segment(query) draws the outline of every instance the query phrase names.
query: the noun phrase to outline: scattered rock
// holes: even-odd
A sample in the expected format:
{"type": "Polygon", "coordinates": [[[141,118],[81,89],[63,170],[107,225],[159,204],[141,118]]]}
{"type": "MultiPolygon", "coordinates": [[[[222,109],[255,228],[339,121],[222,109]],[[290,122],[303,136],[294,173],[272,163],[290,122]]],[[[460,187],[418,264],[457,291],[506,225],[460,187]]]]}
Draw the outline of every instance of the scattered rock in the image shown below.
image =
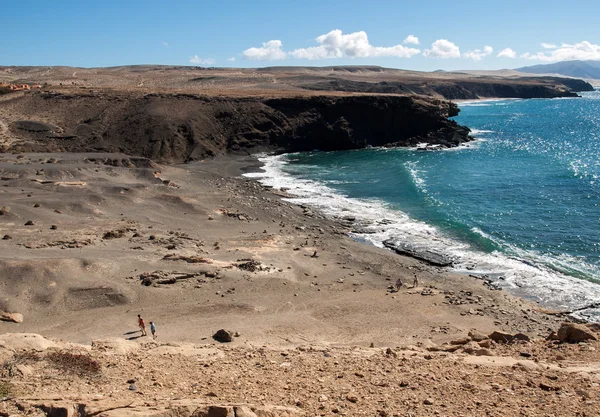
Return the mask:
{"type": "Polygon", "coordinates": [[[562,343],[577,343],[588,340],[598,340],[591,329],[584,325],[580,324],[570,323],[566,322],[562,324],[557,333],[558,339],[562,343]]]}
{"type": "Polygon", "coordinates": [[[512,334],[505,332],[499,331],[495,331],[491,334],[487,336],[493,341],[497,343],[509,343],[513,342],[514,338],[512,334]]]}
{"type": "Polygon", "coordinates": [[[0,321],[10,322],[17,323],[22,323],[23,321],[23,315],[19,313],[12,313],[0,311],[0,321]]]}
{"type": "Polygon", "coordinates": [[[480,342],[489,338],[488,337],[482,333],[475,330],[473,330],[469,332],[468,335],[471,339],[472,340],[476,342],[480,342]]]}
{"type": "Polygon", "coordinates": [[[489,339],[488,339],[478,342],[479,346],[483,348],[491,348],[493,342],[489,339]]]}
{"type": "Polygon", "coordinates": [[[212,336],[214,340],[215,340],[222,343],[228,343],[232,341],[233,339],[233,334],[230,332],[223,329],[220,329],[212,336]]]}
{"type": "Polygon", "coordinates": [[[545,391],[558,391],[561,389],[558,387],[552,386],[542,382],[538,384],[540,388],[545,391]]]}
{"type": "Polygon", "coordinates": [[[1,208],[0,206],[0,215],[5,215],[9,213],[10,213],[10,207],[6,206],[2,206],[1,208]]]}
{"type": "Polygon", "coordinates": [[[28,376],[33,375],[33,370],[30,366],[22,364],[18,364],[20,365],[16,365],[16,369],[24,376],[28,376]]]}
{"type": "Polygon", "coordinates": [[[347,394],[346,399],[351,402],[353,403],[357,403],[358,401],[358,396],[355,394],[351,392],[347,394]]]}
{"type": "Polygon", "coordinates": [[[234,411],[235,417],[257,417],[257,414],[252,411],[249,407],[243,406],[238,406],[240,407],[235,407],[234,411]]]}
{"type": "Polygon", "coordinates": [[[28,220],[24,225],[26,226],[30,226],[34,225],[34,222],[32,220],[28,220]]]}
{"type": "Polygon", "coordinates": [[[3,236],[2,240],[9,240],[13,238],[9,235],[7,234],[3,236]]]}
{"type": "Polygon", "coordinates": [[[124,231],[122,230],[114,230],[106,232],[103,236],[103,239],[109,239],[120,238],[124,237],[124,231]]]}
{"type": "Polygon", "coordinates": [[[457,339],[450,341],[451,346],[452,345],[464,345],[470,342],[471,340],[472,339],[468,337],[465,337],[457,339]]]}
{"type": "Polygon", "coordinates": [[[426,405],[433,405],[434,403],[432,399],[430,398],[425,398],[427,399],[423,400],[423,404],[426,405]]]}

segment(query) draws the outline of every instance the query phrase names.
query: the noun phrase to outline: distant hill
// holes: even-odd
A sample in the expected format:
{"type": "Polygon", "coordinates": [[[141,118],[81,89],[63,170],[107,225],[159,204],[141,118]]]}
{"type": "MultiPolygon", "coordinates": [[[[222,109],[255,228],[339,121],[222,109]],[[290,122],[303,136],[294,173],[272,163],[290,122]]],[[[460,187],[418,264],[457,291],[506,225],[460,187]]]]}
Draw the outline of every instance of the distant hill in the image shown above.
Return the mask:
{"type": "Polygon", "coordinates": [[[583,61],[576,60],[572,61],[566,61],[549,64],[544,64],[519,68],[516,69],[517,71],[535,74],[558,74],[572,77],[592,79],[600,79],[600,61],[583,61]]]}

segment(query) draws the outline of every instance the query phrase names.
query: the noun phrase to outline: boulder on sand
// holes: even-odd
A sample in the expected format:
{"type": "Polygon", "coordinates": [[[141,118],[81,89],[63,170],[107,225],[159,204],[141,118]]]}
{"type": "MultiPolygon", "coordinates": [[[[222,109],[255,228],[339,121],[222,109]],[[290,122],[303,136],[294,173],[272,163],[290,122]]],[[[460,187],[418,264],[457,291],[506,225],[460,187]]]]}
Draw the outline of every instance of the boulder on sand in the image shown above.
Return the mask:
{"type": "Polygon", "coordinates": [[[529,342],[531,341],[530,337],[522,333],[511,334],[511,333],[500,331],[495,331],[487,337],[497,343],[512,343],[518,341],[529,342]]]}
{"type": "Polygon", "coordinates": [[[558,340],[562,343],[577,343],[588,340],[598,340],[597,336],[593,332],[590,328],[584,325],[580,324],[566,322],[561,325],[558,331],[558,340]]]}
{"type": "Polygon", "coordinates": [[[232,341],[233,339],[233,333],[223,329],[219,329],[213,336],[213,339],[219,342],[223,343],[227,343],[232,341]]]}

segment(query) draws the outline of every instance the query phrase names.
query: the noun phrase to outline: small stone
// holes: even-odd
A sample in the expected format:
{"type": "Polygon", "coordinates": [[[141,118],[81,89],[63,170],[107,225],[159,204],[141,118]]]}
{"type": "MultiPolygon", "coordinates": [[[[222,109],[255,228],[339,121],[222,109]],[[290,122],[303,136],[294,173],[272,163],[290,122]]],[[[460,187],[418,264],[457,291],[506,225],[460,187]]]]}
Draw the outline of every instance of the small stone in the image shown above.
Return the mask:
{"type": "Polygon", "coordinates": [[[426,398],[423,402],[424,405],[433,405],[434,403],[432,399],[430,398],[426,398]]]}
{"type": "Polygon", "coordinates": [[[494,356],[493,352],[492,352],[488,349],[483,348],[475,351],[474,352],[475,356],[494,356]]]}
{"type": "Polygon", "coordinates": [[[129,390],[134,391],[137,389],[135,385],[135,383],[134,385],[133,383],[129,385],[129,390]]]}
{"type": "Polygon", "coordinates": [[[473,341],[480,342],[485,340],[489,338],[488,337],[482,333],[475,330],[473,330],[469,332],[468,335],[473,341]]]}
{"type": "Polygon", "coordinates": [[[20,364],[18,365],[16,365],[16,369],[24,376],[29,376],[33,374],[33,371],[31,367],[26,365],[20,364]]]}
{"type": "Polygon", "coordinates": [[[353,403],[357,403],[358,401],[358,396],[356,394],[352,393],[348,393],[346,397],[347,400],[353,403]]]}
{"type": "Polygon", "coordinates": [[[590,393],[584,390],[579,389],[575,391],[576,394],[585,399],[589,399],[591,398],[590,393]]]}
{"type": "Polygon", "coordinates": [[[464,337],[450,341],[450,344],[453,345],[464,345],[470,342],[471,340],[471,338],[467,337],[464,337]]]}
{"type": "Polygon", "coordinates": [[[318,401],[320,402],[324,402],[328,400],[328,397],[326,395],[322,394],[320,396],[319,394],[318,401]]]}
{"type": "Polygon", "coordinates": [[[493,342],[491,340],[487,339],[485,340],[481,340],[483,341],[478,342],[478,345],[483,348],[491,348],[493,342]]]}
{"type": "Polygon", "coordinates": [[[13,238],[9,235],[7,234],[3,236],[2,240],[9,240],[13,238]]]}
{"type": "Polygon", "coordinates": [[[26,226],[30,226],[34,225],[34,222],[32,220],[28,220],[24,225],[26,226]]]}
{"type": "Polygon", "coordinates": [[[542,390],[547,391],[559,391],[560,389],[559,387],[555,387],[544,383],[543,382],[539,384],[539,386],[542,390]]]}
{"type": "Polygon", "coordinates": [[[55,225],[51,225],[50,229],[53,230],[57,230],[57,226],[55,225]]]}
{"type": "Polygon", "coordinates": [[[12,313],[0,311],[0,321],[10,322],[15,323],[22,323],[23,321],[23,315],[19,313],[12,313]]]}
{"type": "Polygon", "coordinates": [[[499,331],[495,331],[488,336],[491,340],[492,340],[497,343],[510,343],[514,340],[514,336],[512,334],[505,332],[499,331]]]}

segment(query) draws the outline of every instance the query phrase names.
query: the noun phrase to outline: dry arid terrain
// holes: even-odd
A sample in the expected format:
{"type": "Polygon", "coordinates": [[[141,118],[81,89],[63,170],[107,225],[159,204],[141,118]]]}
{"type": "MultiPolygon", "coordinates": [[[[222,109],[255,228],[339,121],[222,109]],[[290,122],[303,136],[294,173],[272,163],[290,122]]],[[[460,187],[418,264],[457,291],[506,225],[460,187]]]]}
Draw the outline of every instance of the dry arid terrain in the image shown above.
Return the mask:
{"type": "Polygon", "coordinates": [[[330,95],[344,95],[349,93],[388,94],[415,94],[456,99],[472,99],[490,97],[510,97],[559,96],[570,90],[581,91],[591,87],[580,80],[566,77],[554,76],[537,76],[511,71],[451,72],[423,72],[368,66],[296,67],[238,68],[213,68],[149,65],[104,68],[48,67],[18,67],[0,66],[0,81],[12,83],[25,83],[50,85],[55,88],[94,88],[159,93],[169,92],[234,97],[246,97],[250,96],[273,97],[319,95],[325,92],[330,95]]]}
{"type": "MultiPolygon", "coordinates": [[[[598,416],[599,411],[600,358],[597,326],[569,323],[569,316],[508,294],[479,279],[351,240],[348,235],[356,226],[352,218],[327,218],[307,207],[293,205],[285,191],[266,188],[240,174],[260,168],[250,146],[236,153],[226,146],[234,130],[200,116],[190,122],[186,103],[199,101],[196,95],[210,96],[202,105],[218,120],[210,104],[226,89],[225,107],[245,103],[254,110],[236,106],[227,120],[242,120],[239,110],[258,115],[251,126],[266,135],[265,151],[278,139],[307,126],[325,133],[338,117],[325,118],[332,106],[343,112],[359,99],[386,115],[391,104],[403,103],[413,114],[434,115],[415,124],[430,126],[430,119],[441,123],[445,132],[461,129],[445,121],[453,107],[438,98],[389,98],[384,94],[314,91],[291,86],[292,93],[323,104],[322,109],[291,118],[280,102],[263,101],[274,74],[281,70],[288,77],[300,70],[270,69],[259,89],[244,89],[239,79],[230,91],[226,81],[215,80],[216,89],[205,93],[168,75],[198,72],[198,77],[217,70],[152,68],[131,69],[3,68],[1,80],[49,83],[42,91],[7,94],[0,99],[0,213],[0,416],[305,416],[334,415],[361,416],[598,416]],[[178,122],[163,125],[160,155],[180,157],[147,159],[156,143],[137,149],[129,134],[144,135],[147,120],[171,121],[175,116],[178,122]],[[190,138],[179,128],[188,124],[198,136],[212,125],[224,140],[191,135],[196,144],[215,151],[191,158],[164,147],[190,138]],[[122,109],[136,100],[169,100],[168,105],[141,106],[124,118],[139,130],[120,131],[111,124],[122,109]],[[85,150],[97,142],[118,137],[131,153],[85,152],[51,152],[78,148],[85,136],[85,150]],[[136,315],[157,324],[157,339],[140,335],[136,315]],[[274,126],[262,124],[269,117],[274,126]]],[[[339,131],[354,139],[364,129],[347,121],[339,131]]],[[[289,98],[280,84],[271,99],[289,98]]]]}

